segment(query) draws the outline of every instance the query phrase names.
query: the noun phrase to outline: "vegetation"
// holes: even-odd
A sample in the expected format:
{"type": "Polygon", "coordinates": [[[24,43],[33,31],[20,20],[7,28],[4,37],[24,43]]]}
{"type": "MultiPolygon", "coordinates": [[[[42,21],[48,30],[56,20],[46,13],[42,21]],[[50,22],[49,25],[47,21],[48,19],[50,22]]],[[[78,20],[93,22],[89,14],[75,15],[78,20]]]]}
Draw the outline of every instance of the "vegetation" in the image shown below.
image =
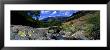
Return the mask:
{"type": "MultiPolygon", "coordinates": [[[[92,11],[89,12],[84,15],[83,16],[78,14],[74,16],[69,19],[68,18],[68,22],[65,22],[62,26],[64,31],[71,32],[71,34],[75,34],[74,33],[81,30],[85,32],[83,34],[90,39],[100,39],[100,12],[98,11],[93,11],[91,12],[92,11]],[[93,12],[94,12],[94,13],[93,14],[93,12]],[[77,18],[74,18],[75,17],[77,18]],[[78,19],[78,17],[79,17],[79,18],[78,19]],[[72,21],[72,19],[73,19],[73,20],[72,21]]],[[[81,14],[81,13],[80,12],[80,14],[81,14]]],[[[83,12],[83,14],[84,14],[84,13],[83,12]]]]}
{"type": "MultiPolygon", "coordinates": [[[[39,21],[38,20],[34,20],[31,15],[30,17],[27,13],[31,11],[11,11],[11,24],[14,25],[21,25],[34,26],[34,27],[37,26],[35,27],[39,26],[39,22],[38,24],[39,21]]],[[[40,12],[38,11],[35,12],[38,13],[40,12]]],[[[35,14],[37,15],[39,14],[35,14]]]]}
{"type": "Polygon", "coordinates": [[[38,20],[38,16],[36,20],[32,18],[32,14],[33,15],[39,16],[40,12],[41,11],[11,11],[11,24],[14,25],[24,25],[34,27],[43,27],[56,26],[60,26],[61,24],[61,22],[56,20],[49,20],[48,23],[44,23],[44,22],[38,20]],[[30,13],[30,15],[27,14],[30,13]]]}
{"type": "MultiPolygon", "coordinates": [[[[58,33],[62,31],[63,33],[64,31],[65,36],[66,36],[70,38],[75,38],[71,36],[74,36],[72,35],[78,34],[83,35],[89,39],[93,39],[97,40],[95,39],[100,39],[100,11],[80,11],[72,15],[66,20],[64,22],[60,22],[62,21],[52,19],[51,21],[51,19],[46,22],[45,22],[38,20],[39,17],[38,16],[40,15],[40,11],[11,11],[11,24],[14,25],[21,25],[33,27],[40,28],[46,28],[51,27],[51,30],[47,30],[51,33],[58,33]],[[32,17],[33,15],[37,16],[37,19],[33,19],[32,17]],[[52,26],[57,26],[56,28],[52,26]],[[65,34],[68,34],[68,36],[67,35],[65,34]]],[[[26,36],[26,33],[25,31],[18,31],[18,35],[20,35],[22,37],[26,36]]],[[[27,34],[30,36],[34,33],[32,32],[28,32],[27,34]]]]}
{"type": "Polygon", "coordinates": [[[85,29],[86,31],[87,32],[89,33],[87,34],[91,33],[90,36],[94,36],[94,39],[101,39],[99,38],[100,36],[100,14],[101,13],[97,12],[95,14],[90,16],[87,21],[88,24],[90,24],[86,26],[89,27],[85,29]]]}

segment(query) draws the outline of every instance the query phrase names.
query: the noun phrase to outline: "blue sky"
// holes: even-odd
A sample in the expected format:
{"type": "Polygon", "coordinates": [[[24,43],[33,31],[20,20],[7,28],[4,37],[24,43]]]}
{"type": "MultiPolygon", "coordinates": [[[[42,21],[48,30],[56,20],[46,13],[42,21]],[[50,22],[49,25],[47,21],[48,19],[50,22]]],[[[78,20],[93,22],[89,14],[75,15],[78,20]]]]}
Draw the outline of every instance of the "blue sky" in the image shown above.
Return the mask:
{"type": "MultiPolygon", "coordinates": [[[[61,17],[68,17],[72,15],[72,14],[78,12],[75,10],[41,10],[40,13],[39,20],[41,20],[45,18],[52,17],[60,16],[61,17]]],[[[34,20],[36,17],[37,16],[33,16],[34,20]]]]}

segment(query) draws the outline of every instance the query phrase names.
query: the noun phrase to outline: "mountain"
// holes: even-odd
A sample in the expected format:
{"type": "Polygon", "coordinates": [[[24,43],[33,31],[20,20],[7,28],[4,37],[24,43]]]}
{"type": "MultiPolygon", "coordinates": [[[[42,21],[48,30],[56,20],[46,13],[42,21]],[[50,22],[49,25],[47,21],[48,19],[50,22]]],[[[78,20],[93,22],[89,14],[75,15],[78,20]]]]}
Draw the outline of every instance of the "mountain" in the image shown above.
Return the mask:
{"type": "Polygon", "coordinates": [[[63,22],[69,18],[70,17],[47,17],[49,18],[45,18],[40,21],[47,22],[50,20],[55,20],[63,22]]]}
{"type": "Polygon", "coordinates": [[[77,14],[75,16],[68,19],[68,21],[65,22],[62,25],[63,30],[68,32],[71,32],[71,35],[70,36],[72,35],[73,37],[76,37],[81,39],[86,39],[85,37],[86,37],[91,40],[95,39],[95,40],[99,40],[100,39],[100,11],[91,11],[86,13],[82,11],[82,12],[79,13],[77,14]],[[85,36],[85,37],[84,36],[85,36]]]}

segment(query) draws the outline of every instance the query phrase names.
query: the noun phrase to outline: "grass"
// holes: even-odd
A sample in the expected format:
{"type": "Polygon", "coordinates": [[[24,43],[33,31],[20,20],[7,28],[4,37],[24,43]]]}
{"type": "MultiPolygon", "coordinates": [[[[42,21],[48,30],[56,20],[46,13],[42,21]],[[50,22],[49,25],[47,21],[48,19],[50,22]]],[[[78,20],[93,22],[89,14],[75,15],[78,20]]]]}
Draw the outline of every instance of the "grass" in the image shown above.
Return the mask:
{"type": "Polygon", "coordinates": [[[90,14],[88,12],[88,14],[77,19],[66,22],[63,24],[62,25],[63,30],[67,32],[71,32],[73,34],[78,31],[81,30],[85,31],[84,32],[83,34],[87,37],[89,38],[93,37],[95,39],[99,39],[100,35],[99,37],[100,33],[100,13],[98,12],[97,12],[90,14]],[[80,20],[81,19],[83,20],[80,20]],[[73,22],[73,23],[72,24],[72,22],[73,22]]]}

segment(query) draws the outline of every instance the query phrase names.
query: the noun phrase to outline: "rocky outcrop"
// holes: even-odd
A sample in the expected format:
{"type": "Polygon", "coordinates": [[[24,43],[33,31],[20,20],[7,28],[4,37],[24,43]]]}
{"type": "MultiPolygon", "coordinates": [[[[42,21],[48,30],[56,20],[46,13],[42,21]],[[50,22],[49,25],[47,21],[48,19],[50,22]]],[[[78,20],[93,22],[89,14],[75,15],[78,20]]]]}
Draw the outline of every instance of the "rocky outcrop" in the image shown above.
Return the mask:
{"type": "Polygon", "coordinates": [[[83,40],[87,40],[89,39],[85,37],[82,33],[82,31],[79,31],[75,33],[74,34],[70,32],[66,32],[62,30],[58,33],[49,33],[48,30],[50,29],[46,28],[35,28],[27,26],[17,25],[11,25],[11,33],[10,31],[11,36],[11,40],[80,40],[78,39],[83,40]]]}

